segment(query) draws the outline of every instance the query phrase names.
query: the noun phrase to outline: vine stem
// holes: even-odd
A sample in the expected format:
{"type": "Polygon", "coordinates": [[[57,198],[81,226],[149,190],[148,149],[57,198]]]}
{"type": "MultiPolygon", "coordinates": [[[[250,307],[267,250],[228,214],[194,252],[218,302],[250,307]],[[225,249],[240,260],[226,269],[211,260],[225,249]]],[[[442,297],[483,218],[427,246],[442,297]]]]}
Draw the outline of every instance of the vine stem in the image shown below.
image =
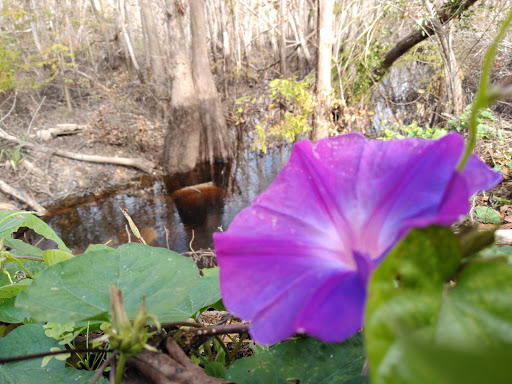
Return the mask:
{"type": "Polygon", "coordinates": [[[479,88],[471,109],[469,121],[469,138],[465,148],[465,151],[457,167],[458,171],[462,171],[470,156],[476,144],[476,139],[478,123],[478,115],[480,110],[487,107],[497,100],[499,92],[489,88],[490,76],[492,68],[493,60],[499,44],[504,37],[510,24],[512,21],[512,11],[509,11],[509,14],[502,24],[496,37],[485,54],[482,66],[482,73],[480,81],[479,88]]]}
{"type": "Polygon", "coordinates": [[[119,359],[117,363],[115,379],[115,384],[121,384],[125,365],[126,361],[126,354],[120,351],[119,355],[119,359]]]}

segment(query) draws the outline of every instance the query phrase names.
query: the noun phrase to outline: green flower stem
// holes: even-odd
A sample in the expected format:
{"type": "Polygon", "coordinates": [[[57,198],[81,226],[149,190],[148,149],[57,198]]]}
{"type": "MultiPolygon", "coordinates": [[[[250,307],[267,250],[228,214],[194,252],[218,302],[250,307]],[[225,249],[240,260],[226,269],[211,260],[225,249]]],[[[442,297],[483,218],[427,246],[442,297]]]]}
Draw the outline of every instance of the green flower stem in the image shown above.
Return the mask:
{"type": "Polygon", "coordinates": [[[474,101],[473,100],[469,121],[469,139],[463,156],[458,165],[457,170],[462,171],[476,144],[476,138],[478,123],[478,115],[480,110],[489,106],[495,102],[498,94],[499,93],[494,90],[489,89],[490,76],[492,68],[493,60],[499,44],[504,37],[510,24],[512,21],[512,11],[509,11],[509,14],[502,24],[496,37],[485,54],[482,67],[482,73],[478,91],[474,101]]]}
{"type": "Polygon", "coordinates": [[[115,382],[115,384],[121,384],[125,365],[127,357],[125,353],[121,352],[119,354],[119,358],[116,369],[115,382]]]}
{"type": "Polygon", "coordinates": [[[228,363],[229,366],[235,359],[237,353],[243,344],[243,342],[246,338],[248,335],[248,333],[246,332],[242,334],[241,333],[239,340],[235,346],[230,356],[229,355],[230,360],[228,363]]]}

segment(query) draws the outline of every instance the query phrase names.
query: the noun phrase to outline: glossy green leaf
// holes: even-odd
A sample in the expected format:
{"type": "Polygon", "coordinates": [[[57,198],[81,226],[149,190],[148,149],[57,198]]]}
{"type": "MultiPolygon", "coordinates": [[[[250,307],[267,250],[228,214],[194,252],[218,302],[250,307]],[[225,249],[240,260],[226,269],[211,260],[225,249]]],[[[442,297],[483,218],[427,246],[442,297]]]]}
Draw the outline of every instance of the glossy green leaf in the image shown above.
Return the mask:
{"type": "Polygon", "coordinates": [[[59,250],[47,250],[43,252],[43,256],[45,263],[49,266],[67,260],[71,259],[74,257],[71,253],[59,250]]]}
{"type": "MultiPolygon", "coordinates": [[[[461,263],[460,247],[449,229],[432,227],[412,231],[389,255],[373,275],[370,284],[366,315],[366,348],[369,360],[372,383],[410,383],[410,373],[419,368],[421,351],[410,351],[421,345],[449,353],[450,347],[456,346],[459,351],[488,348],[490,355],[505,344],[512,344],[512,268],[504,258],[492,259],[476,256],[461,263]]],[[[443,366],[431,365],[432,377],[444,377],[443,366]]],[[[455,351],[454,361],[460,358],[455,351]]],[[[502,371],[508,367],[499,367],[502,371]]],[[[427,383],[438,381],[422,381],[427,383]]]]}
{"type": "MultiPolygon", "coordinates": [[[[86,384],[91,380],[95,373],[81,370],[66,368],[64,361],[59,361],[55,359],[51,359],[47,366],[41,369],[42,358],[26,360],[0,365],[0,382],[4,384],[40,384],[73,383],[86,384]]],[[[50,351],[50,348],[61,348],[56,340],[47,337],[41,324],[29,324],[17,328],[11,332],[4,338],[0,340],[0,358],[6,358],[50,351]]],[[[107,383],[107,380],[100,378],[99,383],[107,383]]]]}
{"type": "Polygon", "coordinates": [[[365,360],[361,333],[342,343],[336,344],[327,344],[311,338],[304,338],[294,339],[278,344],[267,351],[235,361],[229,368],[224,379],[241,384],[276,384],[300,382],[302,384],[344,384],[368,383],[367,378],[360,376],[365,360]]]}
{"type": "Polygon", "coordinates": [[[54,265],[44,270],[30,288],[18,296],[16,306],[27,310],[34,319],[42,321],[68,322],[90,319],[110,321],[110,287],[115,286],[122,291],[127,314],[133,319],[141,302],[142,296],[146,297],[146,312],[156,316],[162,322],[170,321],[169,314],[176,305],[183,301],[197,283],[198,271],[192,260],[163,248],[157,248],[130,242],[115,249],[104,246],[92,248],[86,252],[71,259],[54,265]]]}

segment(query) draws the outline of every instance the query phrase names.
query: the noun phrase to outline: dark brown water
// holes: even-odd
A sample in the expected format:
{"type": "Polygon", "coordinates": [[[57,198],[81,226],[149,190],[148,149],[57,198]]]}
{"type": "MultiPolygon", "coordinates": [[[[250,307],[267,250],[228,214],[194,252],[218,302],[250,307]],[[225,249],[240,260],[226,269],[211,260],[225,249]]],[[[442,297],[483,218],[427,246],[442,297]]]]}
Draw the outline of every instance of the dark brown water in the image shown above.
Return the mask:
{"type": "MultiPolygon", "coordinates": [[[[212,247],[212,233],[222,228],[226,229],[237,213],[249,204],[262,191],[268,187],[289,157],[290,148],[284,147],[280,149],[269,150],[266,155],[261,156],[248,149],[241,152],[231,165],[222,168],[217,168],[212,176],[205,176],[205,172],[198,171],[187,174],[177,175],[169,179],[144,177],[134,181],[129,186],[97,196],[82,198],[70,198],[46,208],[53,214],[45,220],[75,253],[83,252],[90,244],[105,243],[115,246],[128,242],[127,222],[120,209],[125,208],[141,232],[147,243],[154,246],[167,247],[177,252],[189,251],[191,245],[194,250],[212,247]],[[199,184],[193,188],[182,188],[199,184]]],[[[132,234],[131,240],[135,241],[132,234]]]]}

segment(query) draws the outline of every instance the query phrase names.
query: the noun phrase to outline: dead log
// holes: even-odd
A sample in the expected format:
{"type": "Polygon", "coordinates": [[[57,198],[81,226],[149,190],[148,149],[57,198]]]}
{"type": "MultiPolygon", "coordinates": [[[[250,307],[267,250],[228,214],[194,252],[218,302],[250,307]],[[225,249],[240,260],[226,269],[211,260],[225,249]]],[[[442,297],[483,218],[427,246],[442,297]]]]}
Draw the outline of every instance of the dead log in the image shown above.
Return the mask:
{"type": "Polygon", "coordinates": [[[111,157],[81,154],[42,146],[22,141],[0,129],[0,138],[17,144],[28,149],[77,160],[96,163],[120,165],[127,166],[139,169],[147,173],[151,173],[156,166],[154,163],[143,158],[133,158],[111,157]]]}
{"type": "Polygon", "coordinates": [[[56,127],[40,130],[36,132],[36,137],[43,141],[48,141],[58,136],[75,134],[83,132],[87,127],[86,125],[70,124],[58,124],[56,127]]]}
{"type": "Polygon", "coordinates": [[[0,180],[0,190],[5,193],[10,195],[23,202],[27,204],[31,207],[36,211],[42,214],[46,214],[47,210],[34,200],[23,192],[19,191],[5,183],[4,181],[0,180]]]}

